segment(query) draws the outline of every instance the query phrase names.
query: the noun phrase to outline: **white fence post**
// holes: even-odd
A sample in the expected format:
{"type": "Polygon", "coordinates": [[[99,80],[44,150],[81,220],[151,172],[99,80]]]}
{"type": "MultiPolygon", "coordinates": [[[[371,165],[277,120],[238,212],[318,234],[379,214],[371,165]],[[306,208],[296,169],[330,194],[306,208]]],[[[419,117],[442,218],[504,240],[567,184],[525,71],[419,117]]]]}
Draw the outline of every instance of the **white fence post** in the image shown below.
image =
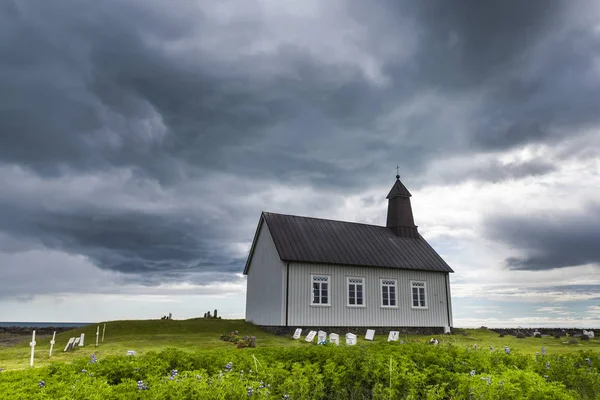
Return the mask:
{"type": "Polygon", "coordinates": [[[35,329],[32,334],[32,341],[30,342],[31,350],[30,367],[33,367],[34,361],[34,349],[36,344],[35,337],[35,329]]]}
{"type": "Polygon", "coordinates": [[[54,331],[52,339],[50,342],[50,345],[49,358],[52,356],[53,346],[55,343],[55,339],[56,331],[54,331]]]}

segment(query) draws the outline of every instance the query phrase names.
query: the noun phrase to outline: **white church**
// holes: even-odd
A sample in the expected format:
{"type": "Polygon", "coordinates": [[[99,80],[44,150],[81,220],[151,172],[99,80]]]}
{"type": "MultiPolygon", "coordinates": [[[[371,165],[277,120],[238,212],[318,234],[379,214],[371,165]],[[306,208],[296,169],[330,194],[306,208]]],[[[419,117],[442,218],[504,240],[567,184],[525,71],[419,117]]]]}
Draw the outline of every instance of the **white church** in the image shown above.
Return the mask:
{"type": "Polygon", "coordinates": [[[449,274],[453,271],[419,233],[414,222],[410,199],[411,195],[396,175],[396,180],[388,196],[387,224],[383,226],[262,212],[244,271],[247,278],[246,320],[260,326],[287,327],[348,327],[395,328],[424,327],[448,330],[452,325],[452,309],[449,274]]]}

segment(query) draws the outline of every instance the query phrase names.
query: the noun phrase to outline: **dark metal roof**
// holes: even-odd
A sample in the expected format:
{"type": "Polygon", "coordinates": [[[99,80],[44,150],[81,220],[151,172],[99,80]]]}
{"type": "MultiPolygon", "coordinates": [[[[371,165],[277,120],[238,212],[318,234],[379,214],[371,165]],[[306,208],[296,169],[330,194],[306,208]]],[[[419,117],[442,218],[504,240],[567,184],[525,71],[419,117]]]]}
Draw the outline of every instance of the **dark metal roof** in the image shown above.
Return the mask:
{"type": "MultiPolygon", "coordinates": [[[[259,224],[258,229],[266,222],[280,257],[282,261],[321,263],[361,266],[384,267],[418,270],[450,272],[454,272],[429,244],[418,233],[416,238],[398,237],[392,229],[380,226],[263,212],[259,224]]],[[[247,273],[255,243],[253,244],[244,273],[247,273]]]]}
{"type": "Polygon", "coordinates": [[[399,176],[397,176],[397,179],[394,185],[389,193],[385,199],[389,199],[398,196],[407,197],[411,197],[412,195],[399,179],[399,176]]]}

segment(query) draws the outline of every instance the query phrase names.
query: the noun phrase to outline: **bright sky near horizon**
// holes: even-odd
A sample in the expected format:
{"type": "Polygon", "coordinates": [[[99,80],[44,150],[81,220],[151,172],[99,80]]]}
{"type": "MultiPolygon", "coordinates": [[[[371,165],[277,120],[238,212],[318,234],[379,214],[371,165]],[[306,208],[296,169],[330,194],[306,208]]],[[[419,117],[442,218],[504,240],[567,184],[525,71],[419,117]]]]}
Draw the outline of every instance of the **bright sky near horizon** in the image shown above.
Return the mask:
{"type": "Polygon", "coordinates": [[[455,326],[600,326],[600,3],[534,0],[385,1],[331,0],[277,1],[271,0],[207,1],[109,0],[100,2],[11,0],[0,3],[0,321],[87,321],[158,318],[171,312],[176,319],[197,317],[216,308],[223,317],[243,318],[245,306],[245,279],[241,274],[261,210],[384,225],[388,193],[399,163],[403,184],[411,191],[415,222],[424,236],[456,272],[451,277],[455,326]]]}

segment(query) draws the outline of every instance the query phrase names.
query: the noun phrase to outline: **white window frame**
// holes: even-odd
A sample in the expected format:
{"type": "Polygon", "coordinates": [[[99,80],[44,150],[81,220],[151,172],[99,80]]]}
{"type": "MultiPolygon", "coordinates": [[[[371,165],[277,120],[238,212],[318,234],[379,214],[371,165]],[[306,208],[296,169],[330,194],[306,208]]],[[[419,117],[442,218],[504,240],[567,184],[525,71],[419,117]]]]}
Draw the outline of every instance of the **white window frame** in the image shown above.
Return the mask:
{"type": "MultiPolygon", "coordinates": [[[[347,307],[356,307],[360,308],[362,307],[366,307],[365,284],[365,277],[360,277],[348,276],[346,284],[347,302],[347,307]],[[362,285],[362,304],[350,304],[350,284],[357,285],[362,285]],[[361,282],[351,282],[359,280],[361,282]]],[[[355,302],[356,300],[356,289],[355,287],[355,302]]]]}
{"type": "MultiPolygon", "coordinates": [[[[397,279],[385,278],[380,278],[380,306],[383,308],[398,308],[398,290],[397,279]],[[395,305],[384,305],[383,293],[384,291],[384,286],[388,287],[394,287],[394,301],[395,305]],[[394,283],[388,283],[392,281],[394,283]]],[[[391,303],[389,295],[390,292],[388,288],[388,303],[391,303]]]]}
{"type": "Polygon", "coordinates": [[[413,309],[428,309],[427,292],[427,285],[426,281],[411,280],[410,282],[411,286],[410,291],[410,304],[413,309]],[[419,290],[418,292],[418,301],[419,303],[416,307],[414,304],[413,292],[415,288],[423,289],[423,294],[425,305],[421,307],[421,295],[419,290]]]}
{"type": "MultiPolygon", "coordinates": [[[[311,301],[310,302],[311,306],[331,306],[331,279],[330,275],[320,274],[311,274],[310,289],[310,297],[311,301]],[[327,283],[327,303],[315,303],[314,295],[313,291],[315,280],[315,278],[320,279],[326,278],[320,281],[322,283],[327,283]]],[[[322,287],[320,284],[320,292],[319,300],[322,300],[322,287]]]]}

